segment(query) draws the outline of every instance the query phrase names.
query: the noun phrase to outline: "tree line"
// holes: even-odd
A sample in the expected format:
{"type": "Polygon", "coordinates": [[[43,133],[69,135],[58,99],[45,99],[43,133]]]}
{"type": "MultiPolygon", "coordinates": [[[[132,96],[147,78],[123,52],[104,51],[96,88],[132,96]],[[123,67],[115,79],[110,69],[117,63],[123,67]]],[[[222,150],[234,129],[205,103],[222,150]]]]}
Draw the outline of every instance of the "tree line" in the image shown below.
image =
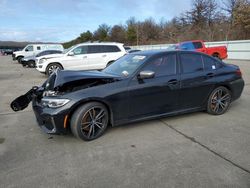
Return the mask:
{"type": "Polygon", "coordinates": [[[81,33],[79,37],[71,41],[64,43],[64,47],[67,48],[76,44],[91,41],[107,41],[120,42],[129,45],[144,45],[151,44],[174,43],[187,40],[201,39],[207,41],[241,40],[250,39],[250,0],[222,0],[219,2],[215,0],[193,0],[191,9],[182,13],[167,22],[163,19],[157,24],[153,18],[149,18],[143,21],[138,21],[133,17],[129,18],[124,25],[118,25],[110,26],[106,24],[99,25],[99,27],[94,32],[88,31],[81,33]]]}

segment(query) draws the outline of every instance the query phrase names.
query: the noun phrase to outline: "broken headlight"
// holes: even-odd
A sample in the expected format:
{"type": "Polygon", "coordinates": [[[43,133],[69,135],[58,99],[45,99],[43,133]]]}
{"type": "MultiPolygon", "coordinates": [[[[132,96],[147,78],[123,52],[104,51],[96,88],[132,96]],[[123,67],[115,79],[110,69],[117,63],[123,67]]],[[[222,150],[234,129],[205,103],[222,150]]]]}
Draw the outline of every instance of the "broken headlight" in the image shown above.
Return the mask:
{"type": "Polygon", "coordinates": [[[69,99],[65,99],[51,98],[43,98],[41,101],[41,105],[45,107],[54,108],[58,108],[63,106],[69,102],[70,101],[69,99]]]}

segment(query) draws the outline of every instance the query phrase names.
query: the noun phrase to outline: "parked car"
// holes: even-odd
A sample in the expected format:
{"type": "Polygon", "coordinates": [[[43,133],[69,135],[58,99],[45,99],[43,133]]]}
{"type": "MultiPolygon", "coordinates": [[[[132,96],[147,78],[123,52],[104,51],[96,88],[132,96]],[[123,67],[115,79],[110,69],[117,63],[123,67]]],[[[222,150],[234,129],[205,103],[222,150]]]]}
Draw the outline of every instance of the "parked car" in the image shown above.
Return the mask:
{"type": "Polygon", "coordinates": [[[85,140],[92,140],[97,138],[103,134],[109,123],[113,126],[133,122],[190,112],[206,110],[209,114],[220,115],[224,113],[228,110],[230,103],[240,97],[244,86],[244,82],[242,78],[241,72],[238,66],[226,64],[219,60],[203,53],[188,51],[142,51],[135,53],[129,54],[120,58],[102,71],[62,71],[58,70],[52,74],[44,84],[40,87],[34,87],[24,95],[19,97],[11,103],[11,107],[15,111],[21,110],[28,106],[29,102],[33,100],[33,109],[39,126],[48,133],[64,133],[70,130],[78,138],[85,140]]]}
{"type": "Polygon", "coordinates": [[[227,47],[225,46],[207,47],[205,45],[203,41],[201,40],[196,40],[192,41],[189,41],[183,42],[173,45],[169,46],[168,49],[171,50],[175,49],[184,50],[188,50],[200,52],[207,54],[220,59],[224,59],[228,57],[227,52],[227,47]]]}
{"type": "Polygon", "coordinates": [[[119,43],[84,43],[73,46],[64,52],[62,56],[56,58],[44,59],[37,64],[36,69],[40,72],[49,75],[56,69],[77,70],[91,70],[102,69],[116,60],[122,56],[126,54],[123,44],[119,43]]]}
{"type": "Polygon", "coordinates": [[[20,63],[21,63],[21,59],[28,56],[34,56],[43,51],[48,50],[58,50],[63,51],[64,49],[62,45],[60,44],[28,44],[23,50],[19,51],[17,51],[13,52],[12,56],[14,61],[16,60],[20,63]]]}
{"type": "Polygon", "coordinates": [[[2,52],[3,55],[12,55],[13,54],[13,50],[11,49],[3,49],[2,52]]]}
{"type": "Polygon", "coordinates": [[[62,51],[58,50],[46,50],[44,51],[43,51],[39,53],[36,55],[25,57],[21,59],[21,63],[24,67],[27,66],[31,68],[34,68],[36,64],[36,58],[40,58],[38,57],[42,58],[46,55],[58,54],[62,54],[62,51]]]}
{"type": "Polygon", "coordinates": [[[141,51],[142,50],[136,49],[133,50],[133,49],[126,51],[129,53],[133,53],[141,51]]]}

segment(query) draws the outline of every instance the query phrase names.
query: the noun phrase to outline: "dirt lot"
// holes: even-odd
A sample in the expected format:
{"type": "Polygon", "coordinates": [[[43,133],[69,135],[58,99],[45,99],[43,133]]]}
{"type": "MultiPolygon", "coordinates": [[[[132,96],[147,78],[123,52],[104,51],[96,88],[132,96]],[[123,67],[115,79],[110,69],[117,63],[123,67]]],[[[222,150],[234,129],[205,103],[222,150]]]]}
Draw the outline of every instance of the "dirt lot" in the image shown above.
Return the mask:
{"type": "Polygon", "coordinates": [[[0,183],[0,187],[112,187],[210,187],[250,187],[250,61],[226,61],[237,64],[241,67],[246,84],[242,97],[233,103],[226,114],[219,116],[214,116],[201,112],[122,126],[109,129],[102,137],[91,142],[85,142],[75,139],[72,135],[60,136],[51,136],[43,133],[37,125],[35,118],[30,106],[22,112],[15,113],[10,110],[9,105],[11,100],[27,91],[31,86],[40,84],[47,78],[34,69],[24,68],[20,65],[12,61],[10,56],[0,56],[0,183]]]}

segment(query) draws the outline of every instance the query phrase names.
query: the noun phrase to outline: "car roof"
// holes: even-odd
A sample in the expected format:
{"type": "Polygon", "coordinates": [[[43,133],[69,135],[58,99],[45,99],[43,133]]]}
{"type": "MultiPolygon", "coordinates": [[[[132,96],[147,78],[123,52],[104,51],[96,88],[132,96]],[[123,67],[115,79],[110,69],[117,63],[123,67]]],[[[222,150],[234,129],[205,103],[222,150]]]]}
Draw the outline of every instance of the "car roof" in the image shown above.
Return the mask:
{"type": "Polygon", "coordinates": [[[157,50],[148,50],[140,51],[132,53],[130,54],[137,55],[143,55],[147,56],[158,55],[162,53],[166,53],[177,52],[179,53],[180,52],[188,53],[197,54],[207,55],[206,54],[199,52],[194,51],[180,50],[173,50],[163,49],[159,49],[157,50]]]}
{"type": "Polygon", "coordinates": [[[111,42],[88,42],[84,43],[81,43],[76,45],[76,46],[89,45],[123,45],[123,43],[111,42]]]}

